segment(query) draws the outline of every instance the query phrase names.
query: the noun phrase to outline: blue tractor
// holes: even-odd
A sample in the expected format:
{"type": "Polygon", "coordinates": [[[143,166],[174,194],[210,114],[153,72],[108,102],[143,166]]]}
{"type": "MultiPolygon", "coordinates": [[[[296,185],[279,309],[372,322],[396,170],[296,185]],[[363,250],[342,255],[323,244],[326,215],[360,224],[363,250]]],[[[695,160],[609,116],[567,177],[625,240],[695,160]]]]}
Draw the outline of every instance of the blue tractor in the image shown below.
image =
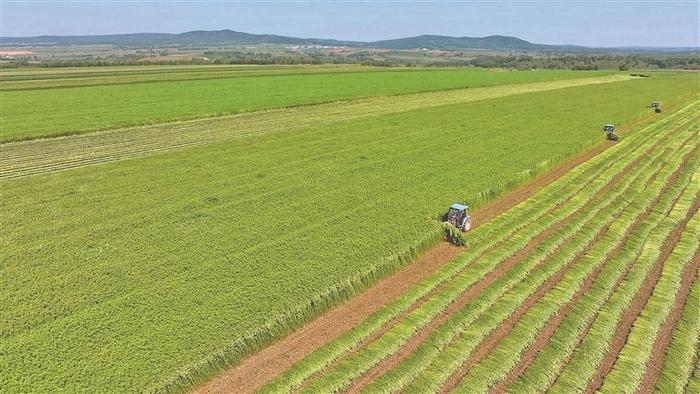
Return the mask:
{"type": "Polygon", "coordinates": [[[603,129],[607,134],[607,139],[613,141],[618,141],[619,138],[615,132],[615,126],[611,124],[606,124],[603,129]]]}
{"type": "Polygon", "coordinates": [[[450,206],[448,211],[443,217],[443,221],[451,224],[455,227],[460,229],[461,231],[466,232],[471,228],[471,217],[468,212],[470,208],[466,205],[464,205],[457,203],[455,203],[450,206]]]}

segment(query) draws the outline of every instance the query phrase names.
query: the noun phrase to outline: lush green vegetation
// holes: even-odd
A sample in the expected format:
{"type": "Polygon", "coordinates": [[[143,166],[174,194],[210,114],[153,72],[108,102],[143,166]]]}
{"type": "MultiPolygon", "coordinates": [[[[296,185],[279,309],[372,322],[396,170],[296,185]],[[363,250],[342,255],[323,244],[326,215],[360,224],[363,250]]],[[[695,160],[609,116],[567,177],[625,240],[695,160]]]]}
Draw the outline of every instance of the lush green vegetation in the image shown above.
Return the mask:
{"type": "MultiPolygon", "coordinates": [[[[631,336],[603,389],[612,392],[635,391],[656,331],[674,299],[682,268],[698,249],[698,214],[686,224],[683,220],[695,212],[691,208],[700,191],[700,154],[696,104],[663,122],[630,135],[612,149],[576,169],[521,205],[467,236],[473,247],[353,330],[311,354],[264,388],[273,392],[302,388],[306,392],[341,390],[386,358],[393,354],[466,292],[469,288],[557,221],[564,221],[563,227],[543,240],[538,247],[494,281],[429,334],[410,355],[363,387],[370,392],[430,392],[439,390],[462,367],[478,345],[538,291],[543,291],[487,354],[462,374],[456,389],[461,392],[485,392],[500,382],[519,360],[524,351],[564,304],[571,303],[572,308],[528,369],[507,389],[517,392],[539,392],[553,385],[554,392],[582,392],[598,365],[593,359],[604,355],[620,313],[628,307],[629,297],[640,287],[660,253],[659,246],[677,226],[684,226],[683,236],[664,266],[659,286],[635,324],[631,336]],[[373,342],[362,343],[377,329],[413,306],[417,305],[373,342]],[[587,279],[590,287],[581,298],[572,298],[587,279]],[[552,279],[551,287],[542,287],[552,279]],[[581,345],[576,341],[585,334],[581,345]],[[428,295],[422,303],[413,304],[428,295]]],[[[696,323],[688,312],[668,356],[681,361],[678,372],[666,369],[663,383],[683,387],[688,381],[694,358],[691,351],[682,344],[697,345],[696,323]]],[[[693,308],[693,300],[685,308],[693,308]]]]}
{"type": "MultiPolygon", "coordinates": [[[[519,83],[546,80],[576,78],[606,74],[565,71],[495,72],[471,69],[435,69],[374,72],[340,72],[336,69],[329,72],[311,72],[302,67],[295,76],[289,69],[286,75],[271,75],[266,70],[243,79],[233,75],[223,79],[219,72],[209,72],[210,79],[199,79],[189,71],[177,75],[181,80],[174,80],[172,73],[166,74],[168,81],[145,83],[141,74],[119,76],[116,83],[113,77],[106,85],[55,87],[51,89],[34,89],[46,83],[46,73],[37,73],[37,81],[27,80],[24,72],[21,90],[6,90],[18,86],[16,81],[3,82],[2,102],[3,110],[0,116],[0,141],[8,141],[58,135],[72,134],[119,127],[205,117],[265,109],[341,100],[366,96],[391,95],[426,91],[519,83]],[[142,82],[134,85],[134,80],[142,82]]],[[[75,79],[60,81],[61,84],[75,84],[75,79]]]]}
{"type": "Polygon", "coordinates": [[[398,266],[441,237],[441,227],[431,218],[455,199],[478,204],[561,159],[602,139],[600,125],[611,119],[622,125],[644,112],[649,96],[669,103],[694,91],[688,75],[679,74],[521,95],[403,112],[239,139],[149,157],[2,182],[2,228],[12,228],[0,240],[0,270],[4,320],[0,323],[1,387],[11,391],[46,390],[59,386],[70,392],[108,386],[116,391],[141,390],[165,384],[175,388],[190,383],[265,343],[398,266]]]}

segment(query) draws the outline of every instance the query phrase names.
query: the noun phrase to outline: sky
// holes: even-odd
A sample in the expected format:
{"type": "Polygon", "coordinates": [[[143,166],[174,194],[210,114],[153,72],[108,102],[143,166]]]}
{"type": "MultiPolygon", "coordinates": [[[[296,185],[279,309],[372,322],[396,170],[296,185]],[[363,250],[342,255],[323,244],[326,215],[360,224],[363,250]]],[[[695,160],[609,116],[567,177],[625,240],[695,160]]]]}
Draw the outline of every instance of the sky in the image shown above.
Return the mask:
{"type": "Polygon", "coordinates": [[[663,47],[700,46],[700,0],[644,1],[563,0],[555,1],[322,1],[226,1],[156,0],[86,1],[0,0],[0,36],[83,35],[152,32],[178,33],[193,30],[211,30],[228,29],[252,33],[264,33],[304,37],[367,41],[431,34],[462,36],[508,35],[543,44],[569,44],[604,47],[617,46],[650,46],[663,47]]]}

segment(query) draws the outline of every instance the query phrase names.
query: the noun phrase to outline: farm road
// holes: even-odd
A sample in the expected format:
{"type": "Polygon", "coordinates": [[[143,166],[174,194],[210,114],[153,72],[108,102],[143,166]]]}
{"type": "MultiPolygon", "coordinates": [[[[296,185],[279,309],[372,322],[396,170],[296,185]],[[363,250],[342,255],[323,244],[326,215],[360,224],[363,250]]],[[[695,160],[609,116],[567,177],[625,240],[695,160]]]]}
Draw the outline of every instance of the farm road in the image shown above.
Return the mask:
{"type": "Polygon", "coordinates": [[[391,96],[377,97],[248,113],[187,121],[126,128],[88,134],[0,144],[0,180],[22,177],[152,155],[184,148],[268,133],[296,130],[303,128],[386,114],[528,93],[560,89],[585,85],[616,82],[635,78],[628,75],[613,75],[602,77],[540,82],[477,88],[458,89],[391,96]]]}

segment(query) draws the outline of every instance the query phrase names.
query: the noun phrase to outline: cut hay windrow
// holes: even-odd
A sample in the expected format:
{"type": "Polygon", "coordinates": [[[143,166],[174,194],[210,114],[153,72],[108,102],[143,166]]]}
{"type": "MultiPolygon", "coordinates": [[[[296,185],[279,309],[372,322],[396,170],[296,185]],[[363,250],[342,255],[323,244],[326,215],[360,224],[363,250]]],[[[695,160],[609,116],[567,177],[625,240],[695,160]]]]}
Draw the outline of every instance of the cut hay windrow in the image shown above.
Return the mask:
{"type": "MultiPolygon", "coordinates": [[[[597,268],[611,267],[607,260],[611,253],[624,244],[628,239],[627,235],[634,229],[635,218],[652,209],[654,199],[649,199],[648,195],[661,196],[669,182],[660,184],[654,181],[650,186],[637,192],[632,200],[587,253],[583,256],[554,289],[548,293],[522,317],[498,346],[490,351],[488,358],[472,368],[459,384],[460,390],[467,390],[485,391],[492,387],[515,363],[520,355],[541,329],[552,317],[560,306],[571,298],[580,287],[587,276],[597,268]]],[[[665,174],[660,174],[659,178],[671,182],[672,172],[680,170],[681,160],[667,163],[665,174]]],[[[684,154],[688,155],[696,144],[686,146],[684,154]]]]}
{"type": "MultiPolygon", "coordinates": [[[[539,350],[535,359],[508,389],[516,391],[528,390],[535,387],[549,387],[555,379],[592,323],[600,308],[617,288],[624,279],[627,273],[641,252],[645,240],[658,224],[657,217],[648,218],[652,211],[641,217],[641,222],[626,239],[623,248],[607,264],[589,290],[585,292],[577,303],[566,315],[544,347],[539,350]]],[[[663,212],[669,210],[675,198],[689,182],[693,172],[689,167],[682,167],[680,172],[678,180],[671,185],[669,190],[661,195],[657,196],[658,200],[657,204],[663,212]]],[[[689,164],[697,163],[697,156],[689,164]]],[[[639,220],[640,218],[629,217],[630,220],[639,220]]]]}
{"type": "Polygon", "coordinates": [[[659,392],[669,392],[679,393],[685,391],[694,370],[698,364],[698,358],[700,346],[700,313],[700,281],[696,275],[693,286],[686,302],[682,316],[674,330],[671,342],[665,356],[661,372],[655,388],[659,392]]]}
{"type": "Polygon", "coordinates": [[[652,217],[657,220],[662,220],[658,228],[651,234],[645,243],[637,263],[629,272],[624,281],[606,304],[601,309],[594,323],[572,356],[570,361],[564,368],[561,374],[552,387],[553,390],[574,390],[578,391],[585,390],[592,380],[609,346],[618,324],[624,312],[628,309],[632,299],[651,271],[660,253],[659,247],[677,225],[681,224],[688,214],[700,189],[700,172],[694,172],[691,182],[681,195],[668,216],[664,217],[665,213],[654,210],[652,217]]]}

